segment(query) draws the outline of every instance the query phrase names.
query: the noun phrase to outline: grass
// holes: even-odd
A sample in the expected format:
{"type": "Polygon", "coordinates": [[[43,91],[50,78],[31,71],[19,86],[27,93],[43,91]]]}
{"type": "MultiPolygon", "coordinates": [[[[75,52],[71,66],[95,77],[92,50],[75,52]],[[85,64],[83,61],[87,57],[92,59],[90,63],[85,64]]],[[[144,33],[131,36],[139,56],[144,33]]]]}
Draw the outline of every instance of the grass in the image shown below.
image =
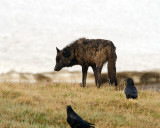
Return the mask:
{"type": "Polygon", "coordinates": [[[66,121],[66,106],[71,105],[76,112],[84,119],[92,123],[96,123],[96,128],[116,128],[120,127],[125,128],[160,128],[160,93],[156,92],[147,91],[139,90],[139,98],[136,100],[126,100],[123,90],[123,85],[117,89],[108,85],[104,85],[98,90],[95,85],[89,85],[85,88],[80,87],[79,84],[71,84],[49,83],[37,83],[33,84],[29,83],[16,83],[2,82],[0,85],[0,128],[70,128],[66,121]]]}

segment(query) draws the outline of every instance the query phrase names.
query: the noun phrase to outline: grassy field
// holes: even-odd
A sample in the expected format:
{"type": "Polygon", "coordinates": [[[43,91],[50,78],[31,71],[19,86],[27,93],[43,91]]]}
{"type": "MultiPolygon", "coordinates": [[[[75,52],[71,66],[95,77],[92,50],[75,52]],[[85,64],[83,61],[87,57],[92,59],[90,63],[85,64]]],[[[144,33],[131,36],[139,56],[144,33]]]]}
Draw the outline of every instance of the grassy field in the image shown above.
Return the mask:
{"type": "Polygon", "coordinates": [[[108,85],[104,85],[98,90],[95,85],[89,85],[85,88],[80,87],[79,84],[69,84],[47,83],[37,83],[33,84],[29,83],[16,83],[2,82],[0,85],[0,128],[70,128],[66,121],[66,106],[71,105],[74,110],[84,119],[92,123],[96,123],[96,128],[116,128],[120,127],[127,128],[160,128],[160,93],[156,92],[146,91],[139,90],[139,98],[136,100],[126,100],[123,89],[123,83],[121,83],[121,87],[117,89],[108,85]]]}

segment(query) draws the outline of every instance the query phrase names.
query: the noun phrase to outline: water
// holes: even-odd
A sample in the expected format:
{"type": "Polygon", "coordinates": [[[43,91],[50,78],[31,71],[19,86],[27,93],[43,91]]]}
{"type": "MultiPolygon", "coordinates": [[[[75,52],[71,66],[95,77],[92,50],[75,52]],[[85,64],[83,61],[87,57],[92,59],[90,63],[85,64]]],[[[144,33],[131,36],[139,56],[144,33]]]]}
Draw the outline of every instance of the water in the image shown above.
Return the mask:
{"type": "MultiPolygon", "coordinates": [[[[0,73],[15,70],[21,72],[38,72],[53,71],[55,63],[56,50],[56,46],[61,49],[68,44],[81,37],[92,38],[100,38],[112,40],[116,46],[118,58],[117,63],[117,71],[135,71],[156,70],[160,70],[160,35],[159,37],[160,29],[160,16],[159,18],[160,7],[159,9],[160,1],[156,0],[154,1],[144,0],[139,1],[129,0],[118,0],[120,1],[112,0],[65,0],[14,0],[0,0],[0,41],[0,73]]],[[[80,66],[75,66],[67,69],[71,70],[81,70],[80,66]]],[[[106,72],[106,67],[102,70],[106,72]]]]}
{"type": "Polygon", "coordinates": [[[160,92],[160,84],[149,84],[151,85],[147,84],[149,85],[141,85],[137,86],[138,89],[143,90],[149,90],[153,91],[160,92]]]}

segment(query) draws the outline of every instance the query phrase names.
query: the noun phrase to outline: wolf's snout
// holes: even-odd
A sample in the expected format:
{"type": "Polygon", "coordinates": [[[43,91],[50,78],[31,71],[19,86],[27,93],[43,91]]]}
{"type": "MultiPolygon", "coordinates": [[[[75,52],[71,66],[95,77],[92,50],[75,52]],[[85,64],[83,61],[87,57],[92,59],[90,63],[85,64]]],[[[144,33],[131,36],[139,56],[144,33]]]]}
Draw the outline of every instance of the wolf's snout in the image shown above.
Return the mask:
{"type": "Polygon", "coordinates": [[[54,71],[58,71],[57,67],[55,65],[54,71]]]}
{"type": "Polygon", "coordinates": [[[54,71],[60,71],[62,68],[62,66],[56,65],[54,69],[54,71]]]}
{"type": "Polygon", "coordinates": [[[57,71],[56,67],[55,66],[54,71],[57,71]]]}

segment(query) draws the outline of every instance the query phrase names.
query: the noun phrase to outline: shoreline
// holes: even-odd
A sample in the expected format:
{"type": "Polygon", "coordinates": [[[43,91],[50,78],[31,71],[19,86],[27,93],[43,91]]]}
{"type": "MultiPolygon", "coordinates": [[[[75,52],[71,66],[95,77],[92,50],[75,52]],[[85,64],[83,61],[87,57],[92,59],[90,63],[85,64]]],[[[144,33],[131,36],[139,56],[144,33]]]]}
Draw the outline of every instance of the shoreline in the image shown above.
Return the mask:
{"type": "MultiPolygon", "coordinates": [[[[78,84],[80,85],[82,81],[82,72],[80,71],[73,71],[61,70],[63,71],[56,72],[52,72],[34,73],[23,73],[12,71],[5,73],[0,74],[0,83],[6,82],[17,83],[28,83],[32,84],[37,83],[42,83],[46,84],[55,83],[65,83],[78,84]]],[[[134,81],[135,84],[138,89],[143,90],[149,90],[153,91],[160,92],[160,72],[151,71],[139,72],[133,71],[130,71],[126,72],[117,72],[117,77],[118,83],[120,83],[125,84],[124,80],[129,77],[131,77],[134,81]]],[[[90,73],[90,71],[87,75],[87,85],[94,84],[95,84],[95,79],[93,73],[90,73]]],[[[108,86],[108,74],[106,73],[102,73],[102,80],[104,84],[104,85],[101,86],[108,86]]],[[[123,86],[122,88],[124,88],[123,86]]]]}
{"type": "MultiPolygon", "coordinates": [[[[58,82],[75,83],[81,83],[82,79],[82,72],[80,71],[72,71],[62,70],[58,72],[52,72],[34,73],[24,73],[18,72],[11,70],[13,71],[8,71],[10,72],[0,74],[0,81],[20,82],[58,82]]],[[[133,71],[126,71],[122,72],[117,72],[117,79],[118,81],[122,81],[127,78],[129,77],[133,78],[135,84],[140,85],[148,84],[146,85],[153,84],[160,84],[160,72],[158,71],[145,71],[141,72],[133,71]]],[[[93,73],[88,72],[87,77],[87,83],[94,83],[94,77],[93,73]]],[[[102,73],[102,79],[104,83],[107,83],[108,81],[108,74],[106,73],[102,73]]]]}

